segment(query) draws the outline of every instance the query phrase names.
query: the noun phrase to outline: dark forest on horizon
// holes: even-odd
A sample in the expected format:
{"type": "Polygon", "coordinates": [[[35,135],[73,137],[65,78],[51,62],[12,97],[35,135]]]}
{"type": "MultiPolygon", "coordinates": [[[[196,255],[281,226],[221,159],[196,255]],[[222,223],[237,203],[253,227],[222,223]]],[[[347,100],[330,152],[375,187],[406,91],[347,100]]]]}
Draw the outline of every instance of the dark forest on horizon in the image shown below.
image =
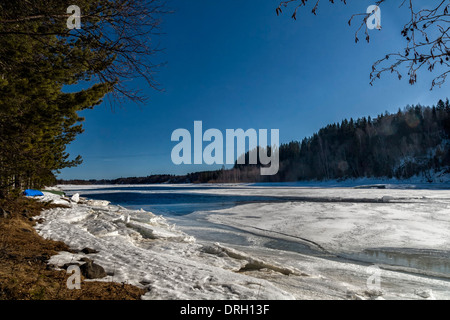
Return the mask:
{"type": "MultiPolygon", "coordinates": [[[[450,172],[450,103],[448,99],[441,100],[434,106],[407,106],[396,113],[384,113],[373,119],[369,117],[344,119],[341,123],[334,123],[322,128],[311,136],[299,141],[294,141],[280,145],[279,150],[280,170],[275,176],[260,176],[260,164],[235,164],[233,168],[190,173],[186,175],[176,175],[162,174],[143,177],[133,177],[96,180],[57,180],[57,184],[140,184],[175,183],[225,183],[248,182],[281,182],[359,178],[365,177],[379,178],[383,177],[405,179],[422,174],[429,182],[433,181],[432,172],[450,172]]],[[[249,152],[245,156],[248,161],[249,152]]]]}

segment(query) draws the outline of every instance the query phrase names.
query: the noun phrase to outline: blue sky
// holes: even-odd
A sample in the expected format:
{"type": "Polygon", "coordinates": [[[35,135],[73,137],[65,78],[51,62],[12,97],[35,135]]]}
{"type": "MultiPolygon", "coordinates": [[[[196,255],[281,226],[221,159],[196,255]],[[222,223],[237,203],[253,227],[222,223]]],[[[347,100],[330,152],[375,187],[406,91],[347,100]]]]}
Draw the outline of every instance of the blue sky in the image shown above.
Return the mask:
{"type": "Polygon", "coordinates": [[[194,121],[202,120],[204,129],[215,128],[224,131],[228,129],[280,129],[280,143],[302,139],[313,134],[323,126],[349,117],[375,116],[386,111],[394,112],[408,104],[431,105],[448,96],[449,83],[429,91],[433,74],[424,71],[420,73],[418,83],[412,87],[408,82],[387,74],[370,86],[369,79],[372,63],[386,54],[401,50],[405,44],[400,32],[408,16],[405,8],[400,10],[397,5],[382,5],[382,31],[370,30],[370,44],[362,40],[356,44],[353,37],[359,23],[348,26],[347,22],[353,13],[364,12],[375,0],[360,0],[346,6],[338,2],[334,6],[325,1],[320,5],[317,16],[311,14],[311,6],[301,9],[296,20],[291,19],[292,10],[287,9],[278,17],[275,12],[278,2],[274,0],[221,1],[195,0],[170,0],[169,5],[175,12],[164,17],[162,28],[164,34],[157,39],[165,50],[156,57],[156,62],[167,62],[155,76],[165,91],[158,92],[146,87],[143,82],[136,81],[136,85],[148,94],[149,100],[145,105],[124,104],[112,112],[107,103],[81,113],[86,119],[84,125],[85,131],[66,149],[72,156],[83,155],[84,163],[78,167],[62,170],[58,177],[66,179],[114,178],[165,173],[180,174],[202,170],[213,170],[221,166],[191,165],[174,165],[171,160],[171,150],[177,143],[171,141],[171,134],[177,127],[193,131],[194,121]]]}

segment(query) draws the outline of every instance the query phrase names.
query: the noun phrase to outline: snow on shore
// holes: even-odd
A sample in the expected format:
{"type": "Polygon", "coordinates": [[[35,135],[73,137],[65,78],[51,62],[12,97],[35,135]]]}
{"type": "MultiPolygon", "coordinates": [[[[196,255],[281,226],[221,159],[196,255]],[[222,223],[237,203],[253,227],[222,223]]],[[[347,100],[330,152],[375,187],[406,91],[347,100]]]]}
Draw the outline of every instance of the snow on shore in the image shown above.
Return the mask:
{"type": "MultiPolygon", "coordinates": [[[[230,246],[198,241],[169,223],[164,218],[142,210],[131,210],[101,202],[72,202],[46,192],[43,200],[60,201],[71,207],[47,210],[39,217],[45,221],[35,227],[43,237],[63,241],[73,248],[79,250],[88,247],[99,251],[89,255],[63,252],[51,258],[50,264],[58,266],[77,261],[86,256],[105,268],[108,276],[100,281],[126,282],[149,289],[142,299],[432,299],[450,299],[450,282],[396,271],[383,270],[381,274],[381,291],[368,290],[367,283],[369,275],[366,265],[347,263],[291,252],[258,247],[230,246]]],[[[448,248],[448,240],[450,199],[448,191],[401,190],[349,189],[270,188],[238,185],[224,189],[213,188],[200,191],[204,193],[267,195],[285,197],[308,197],[314,201],[247,204],[224,210],[220,210],[206,216],[212,221],[281,238],[296,236],[315,241],[329,250],[345,251],[385,245],[427,248],[448,248]]]]}
{"type": "MultiPolygon", "coordinates": [[[[70,208],[58,208],[46,211],[36,219],[44,219],[43,223],[36,226],[37,231],[45,238],[63,241],[72,248],[81,250],[86,247],[99,251],[87,256],[103,267],[110,276],[100,280],[105,281],[125,282],[149,289],[142,299],[293,299],[292,295],[278,288],[266,280],[258,279],[236,272],[254,259],[242,252],[238,258],[231,258],[224,249],[213,245],[206,247],[195,243],[195,239],[185,234],[166,222],[164,218],[142,210],[128,210],[119,206],[94,206],[86,204],[68,203],[70,208]]],[[[67,263],[76,262],[85,255],[63,252],[51,258],[49,263],[60,267],[67,263]]],[[[59,199],[54,195],[45,193],[44,201],[50,199],[59,199]]],[[[272,265],[268,263],[265,267],[272,265]]]]}

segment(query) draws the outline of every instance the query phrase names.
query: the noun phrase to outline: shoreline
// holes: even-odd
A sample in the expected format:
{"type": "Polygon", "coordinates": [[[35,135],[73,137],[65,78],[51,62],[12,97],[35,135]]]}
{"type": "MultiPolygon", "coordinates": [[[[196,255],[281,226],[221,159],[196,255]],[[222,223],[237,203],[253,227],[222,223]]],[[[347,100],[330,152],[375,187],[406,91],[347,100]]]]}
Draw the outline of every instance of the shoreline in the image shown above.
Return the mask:
{"type": "MultiPolygon", "coordinates": [[[[83,188],[113,187],[140,186],[177,186],[181,187],[186,186],[197,186],[206,185],[211,187],[215,186],[218,187],[222,186],[231,187],[249,186],[296,187],[306,187],[310,188],[319,187],[337,188],[341,187],[378,188],[396,188],[419,189],[434,189],[439,190],[446,189],[450,189],[450,173],[445,170],[436,172],[432,172],[430,176],[418,175],[405,179],[382,177],[366,177],[339,179],[321,180],[307,180],[283,182],[210,182],[206,183],[182,182],[178,183],[172,182],[148,183],[141,183],[135,184],[131,183],[110,183],[92,184],[91,180],[75,180],[78,181],[85,181],[87,184],[57,183],[59,187],[68,187],[75,186],[83,188]]],[[[64,180],[59,180],[59,182],[67,182],[64,180]]],[[[113,181],[118,179],[107,180],[113,181]]]]}
{"type": "Polygon", "coordinates": [[[141,296],[142,290],[132,286],[115,283],[84,282],[85,278],[82,274],[81,279],[85,285],[79,290],[69,290],[66,285],[69,276],[65,270],[55,270],[48,265],[48,260],[59,252],[72,250],[63,242],[45,239],[36,232],[35,227],[39,221],[38,217],[42,212],[57,207],[51,204],[40,202],[34,199],[29,199],[25,197],[19,197],[15,199],[0,199],[0,206],[8,214],[0,216],[0,261],[0,300],[136,300],[141,296]]]}
{"type": "MultiPolygon", "coordinates": [[[[178,230],[161,216],[157,216],[142,210],[128,210],[119,206],[108,205],[102,206],[79,204],[72,204],[72,208],[62,209],[52,209],[44,212],[39,218],[46,220],[37,227],[39,234],[46,238],[57,239],[66,243],[72,248],[90,247],[99,252],[90,255],[95,262],[104,267],[109,276],[99,281],[120,281],[142,288],[147,292],[140,298],[144,299],[255,299],[255,289],[254,278],[237,272],[249,264],[259,260],[244,254],[238,259],[226,257],[229,253],[223,253],[229,248],[221,248],[219,244],[208,247],[195,243],[195,239],[178,230]],[[135,260],[130,260],[130,255],[134,256],[135,260]],[[185,276],[179,272],[186,272],[185,276]]],[[[265,293],[260,295],[260,299],[294,299],[291,295],[275,287],[269,282],[260,280],[266,287],[265,293]]],[[[80,255],[67,252],[62,252],[48,260],[51,265],[60,266],[81,259],[80,255]]],[[[265,269],[272,264],[263,263],[265,269]]]]}
{"type": "MultiPolygon", "coordinates": [[[[142,285],[153,294],[144,294],[143,299],[254,299],[254,287],[241,284],[263,281],[267,289],[265,298],[273,300],[284,299],[353,299],[358,297],[362,299],[384,298],[389,299],[422,299],[414,291],[407,292],[384,293],[378,296],[367,292],[366,282],[367,278],[366,267],[339,262],[335,262],[305,255],[266,249],[261,251],[257,248],[248,248],[235,246],[223,248],[223,246],[211,244],[200,244],[195,241],[182,241],[187,235],[171,226],[162,218],[141,210],[128,210],[119,206],[87,206],[77,203],[71,220],[76,224],[84,220],[89,228],[89,216],[94,214],[97,220],[105,219],[109,222],[102,226],[114,227],[107,232],[98,234],[99,238],[109,238],[114,241],[126,230],[127,236],[121,240],[133,238],[135,249],[141,253],[139,262],[143,264],[148,263],[148,268],[137,268],[140,277],[130,277],[126,271],[114,278],[133,284],[142,285]],[[286,270],[296,270],[288,276],[266,266],[284,266],[287,260],[278,258],[283,255],[292,257],[286,270]],[[248,267],[251,261],[264,261],[265,267],[254,270],[248,267]],[[221,274],[222,282],[215,279],[205,282],[209,274],[221,274]],[[158,279],[162,274],[161,269],[166,270],[174,279],[158,279]],[[240,259],[230,257],[228,250],[238,250],[240,259]],[[292,285],[287,285],[286,282],[293,282],[305,287],[292,291],[292,285]],[[319,288],[314,294],[305,289],[313,283],[319,288]],[[175,270],[163,260],[172,259],[179,269],[175,270]],[[118,230],[113,225],[118,222],[124,224],[125,229],[118,230]],[[151,253],[152,259],[147,259],[142,251],[151,253]],[[353,279],[343,276],[349,272],[355,274],[353,279]],[[83,208],[94,212],[77,214],[83,208]],[[224,286],[232,289],[233,294],[223,291],[224,286]],[[183,269],[189,273],[187,277],[180,275],[183,269]],[[333,290],[326,289],[331,280],[333,290]],[[341,270],[342,274],[335,274],[337,270],[341,270]],[[322,283],[319,279],[328,279],[322,283]],[[344,279],[349,282],[342,283],[344,279]]],[[[438,294],[438,298],[450,299],[450,295],[439,295],[449,289],[449,283],[438,279],[426,279],[420,276],[393,271],[382,270],[386,277],[390,278],[394,286],[405,290],[398,279],[407,279],[418,286],[431,286],[438,294]]],[[[121,261],[109,262],[104,253],[96,257],[100,264],[114,268],[121,261]]],[[[69,255],[60,254],[50,260],[54,263],[59,259],[59,265],[75,258],[69,255]]],[[[53,229],[47,228],[44,233],[51,234],[53,229]]],[[[72,239],[72,245],[78,243],[72,239]]],[[[85,234],[90,239],[92,235],[85,234]]],[[[128,268],[122,264],[121,268],[128,268]]]]}

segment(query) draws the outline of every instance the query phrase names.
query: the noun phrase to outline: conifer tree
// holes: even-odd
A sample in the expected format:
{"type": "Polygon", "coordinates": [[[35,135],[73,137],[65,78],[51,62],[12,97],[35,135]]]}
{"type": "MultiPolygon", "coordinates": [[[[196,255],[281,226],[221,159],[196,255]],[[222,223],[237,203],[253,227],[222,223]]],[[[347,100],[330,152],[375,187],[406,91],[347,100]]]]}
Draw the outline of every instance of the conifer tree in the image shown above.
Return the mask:
{"type": "Polygon", "coordinates": [[[153,86],[152,75],[144,73],[155,66],[146,60],[153,51],[146,45],[140,46],[159,24],[153,17],[161,7],[156,1],[113,0],[109,1],[91,0],[74,1],[82,8],[83,30],[67,29],[67,7],[74,3],[63,0],[32,0],[20,2],[0,1],[0,193],[5,194],[9,188],[39,187],[52,182],[57,171],[81,163],[80,155],[71,159],[65,148],[83,131],[82,119],[77,112],[99,105],[107,93],[118,93],[135,101],[142,101],[141,97],[123,86],[123,81],[130,77],[142,76],[153,86]],[[78,85],[74,90],[72,85],[78,85]]]}

